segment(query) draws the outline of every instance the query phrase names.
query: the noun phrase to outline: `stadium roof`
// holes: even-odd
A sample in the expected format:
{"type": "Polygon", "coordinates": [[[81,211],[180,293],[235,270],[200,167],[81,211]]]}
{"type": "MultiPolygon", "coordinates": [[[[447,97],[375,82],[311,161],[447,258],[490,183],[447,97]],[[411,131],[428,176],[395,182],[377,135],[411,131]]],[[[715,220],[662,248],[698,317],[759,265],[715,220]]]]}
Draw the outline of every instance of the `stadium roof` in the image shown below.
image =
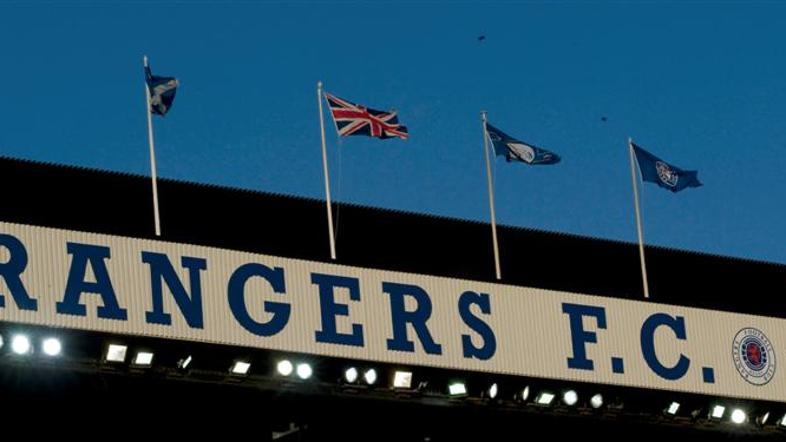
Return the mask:
{"type": "MultiPolygon", "coordinates": [[[[162,240],[218,247],[308,260],[330,262],[324,201],[163,179],[159,181],[162,240]]],[[[148,177],[5,158],[0,158],[0,174],[6,184],[2,205],[3,221],[143,238],[154,238],[150,182],[148,177]]],[[[345,204],[337,205],[337,263],[355,266],[495,282],[489,225],[483,223],[345,204]]],[[[499,233],[503,283],[619,298],[642,299],[642,286],[637,245],[633,244],[501,225],[499,233]]],[[[648,246],[646,252],[651,298],[653,302],[786,318],[786,266],[768,263],[648,246]]]]}

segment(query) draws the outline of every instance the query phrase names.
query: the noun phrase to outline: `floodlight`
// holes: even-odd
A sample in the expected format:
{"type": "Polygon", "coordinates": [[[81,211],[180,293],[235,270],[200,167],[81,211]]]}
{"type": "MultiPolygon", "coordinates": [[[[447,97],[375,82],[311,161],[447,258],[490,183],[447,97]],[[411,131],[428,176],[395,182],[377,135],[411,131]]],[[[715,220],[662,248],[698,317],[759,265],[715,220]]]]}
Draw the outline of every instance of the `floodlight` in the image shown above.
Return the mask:
{"type": "Polygon", "coordinates": [[[140,351],[135,356],[133,364],[137,366],[142,366],[146,367],[151,366],[154,355],[152,352],[140,351]]]}
{"type": "Polygon", "coordinates": [[[712,409],[710,416],[712,418],[717,419],[721,419],[723,416],[725,412],[725,407],[720,405],[715,405],[712,409]]]}
{"type": "Polygon", "coordinates": [[[449,385],[448,389],[451,396],[458,396],[465,395],[467,394],[466,385],[460,382],[456,382],[449,385]]]}
{"type": "Polygon", "coordinates": [[[731,416],[731,421],[736,424],[738,424],[738,425],[743,423],[747,420],[747,416],[745,412],[741,409],[737,408],[732,411],[731,416]]]}
{"type": "Polygon", "coordinates": [[[182,370],[187,370],[188,366],[191,364],[192,360],[192,356],[188,355],[187,357],[178,361],[177,364],[178,368],[182,370]]]}
{"type": "Polygon", "coordinates": [[[307,363],[299,363],[296,368],[296,372],[298,376],[299,377],[304,380],[308,379],[312,376],[313,372],[313,370],[311,366],[307,363]]]}
{"type": "Polygon", "coordinates": [[[13,336],[11,344],[12,351],[19,355],[24,355],[29,353],[31,349],[31,344],[29,339],[26,335],[18,334],[13,336]]]}
{"type": "Polygon", "coordinates": [[[364,379],[366,383],[366,384],[371,385],[375,384],[377,380],[378,375],[375,369],[371,368],[371,369],[366,370],[364,374],[364,379]]]}
{"type": "Polygon", "coordinates": [[[42,349],[45,354],[49,356],[57,356],[61,353],[62,349],[62,345],[59,339],[55,338],[46,338],[42,344],[42,349]]]}
{"type": "Polygon", "coordinates": [[[358,371],[355,367],[351,367],[347,369],[346,369],[344,373],[344,378],[347,383],[354,383],[358,378],[358,371]]]}
{"type": "Polygon", "coordinates": [[[393,384],[393,388],[400,388],[407,389],[411,388],[412,382],[413,373],[404,371],[396,371],[394,375],[393,384]]]}
{"type": "Polygon", "coordinates": [[[578,396],[575,390],[568,390],[563,393],[563,401],[566,405],[571,406],[575,405],[576,404],[578,400],[578,396]]]}
{"type": "Polygon", "coordinates": [[[125,361],[126,356],[128,348],[126,345],[114,344],[108,345],[105,357],[105,360],[109,362],[116,362],[121,363],[125,361]]]}
{"type": "Polygon", "coordinates": [[[286,360],[282,360],[277,363],[277,371],[280,375],[284,376],[288,376],[291,375],[294,370],[294,366],[293,365],[290,361],[285,359],[286,360]]]}
{"type": "Polygon", "coordinates": [[[488,396],[490,399],[494,399],[497,397],[498,393],[498,387],[497,383],[493,383],[489,388],[487,391],[488,396]]]}
{"type": "Polygon", "coordinates": [[[550,392],[546,392],[544,391],[539,394],[535,399],[535,403],[539,405],[546,406],[551,405],[556,395],[550,392]]]}
{"type": "Polygon", "coordinates": [[[248,361],[235,361],[232,366],[230,370],[231,373],[237,375],[245,375],[249,372],[251,365],[248,361]]]}
{"type": "Polygon", "coordinates": [[[530,392],[530,388],[529,386],[525,386],[521,391],[519,395],[519,399],[523,402],[524,402],[529,398],[530,392]]]}

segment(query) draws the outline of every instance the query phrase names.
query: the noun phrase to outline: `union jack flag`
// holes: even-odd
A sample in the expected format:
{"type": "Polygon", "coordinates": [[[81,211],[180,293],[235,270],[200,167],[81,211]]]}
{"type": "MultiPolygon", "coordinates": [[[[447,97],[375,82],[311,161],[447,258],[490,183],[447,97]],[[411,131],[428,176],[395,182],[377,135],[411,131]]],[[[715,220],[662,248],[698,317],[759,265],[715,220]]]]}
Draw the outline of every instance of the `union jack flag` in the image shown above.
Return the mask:
{"type": "Polygon", "coordinates": [[[407,128],[398,122],[397,111],[380,111],[365,107],[326,93],[325,96],[328,102],[332,116],[336,125],[339,136],[346,136],[361,135],[375,137],[382,139],[397,137],[403,139],[409,138],[407,128]]]}

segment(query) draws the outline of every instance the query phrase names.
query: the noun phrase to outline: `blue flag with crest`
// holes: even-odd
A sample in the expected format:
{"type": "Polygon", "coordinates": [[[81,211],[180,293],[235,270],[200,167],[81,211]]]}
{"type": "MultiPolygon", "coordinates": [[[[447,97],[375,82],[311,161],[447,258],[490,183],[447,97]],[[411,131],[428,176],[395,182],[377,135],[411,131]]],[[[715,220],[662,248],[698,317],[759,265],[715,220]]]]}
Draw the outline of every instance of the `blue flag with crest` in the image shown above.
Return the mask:
{"type": "Polygon", "coordinates": [[[656,183],[657,185],[673,192],[677,192],[689,187],[699,187],[703,185],[697,178],[697,171],[689,171],[683,170],[664,161],[635,144],[631,143],[633,149],[638,163],[642,178],[645,181],[656,183]]]}
{"type": "Polygon", "coordinates": [[[497,156],[505,156],[508,162],[515,161],[520,161],[530,165],[551,165],[561,162],[560,156],[547,150],[516,139],[506,134],[490,124],[486,123],[486,129],[490,140],[497,156]]]}

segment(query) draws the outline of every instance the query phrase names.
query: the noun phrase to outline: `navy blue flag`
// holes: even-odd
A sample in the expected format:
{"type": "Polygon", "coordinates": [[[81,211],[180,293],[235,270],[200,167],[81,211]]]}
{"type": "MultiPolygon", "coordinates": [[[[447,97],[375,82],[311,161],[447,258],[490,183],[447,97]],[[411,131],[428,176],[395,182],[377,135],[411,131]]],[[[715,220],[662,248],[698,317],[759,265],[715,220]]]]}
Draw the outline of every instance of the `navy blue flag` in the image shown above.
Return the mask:
{"type": "Polygon", "coordinates": [[[524,142],[511,137],[490,124],[486,123],[486,129],[497,156],[505,156],[507,161],[520,161],[532,165],[549,165],[558,163],[562,160],[559,155],[549,151],[524,142]]]}
{"type": "Polygon", "coordinates": [[[702,186],[697,177],[697,171],[686,171],[665,162],[654,155],[635,144],[631,143],[639,165],[639,169],[643,180],[654,183],[673,192],[677,192],[688,187],[697,187],[702,186]]]}
{"type": "Polygon", "coordinates": [[[145,72],[146,82],[149,90],[150,98],[150,111],[154,114],[163,116],[171,109],[175,96],[178,83],[177,79],[173,77],[168,77],[156,76],[152,74],[149,66],[145,66],[145,72]]]}

